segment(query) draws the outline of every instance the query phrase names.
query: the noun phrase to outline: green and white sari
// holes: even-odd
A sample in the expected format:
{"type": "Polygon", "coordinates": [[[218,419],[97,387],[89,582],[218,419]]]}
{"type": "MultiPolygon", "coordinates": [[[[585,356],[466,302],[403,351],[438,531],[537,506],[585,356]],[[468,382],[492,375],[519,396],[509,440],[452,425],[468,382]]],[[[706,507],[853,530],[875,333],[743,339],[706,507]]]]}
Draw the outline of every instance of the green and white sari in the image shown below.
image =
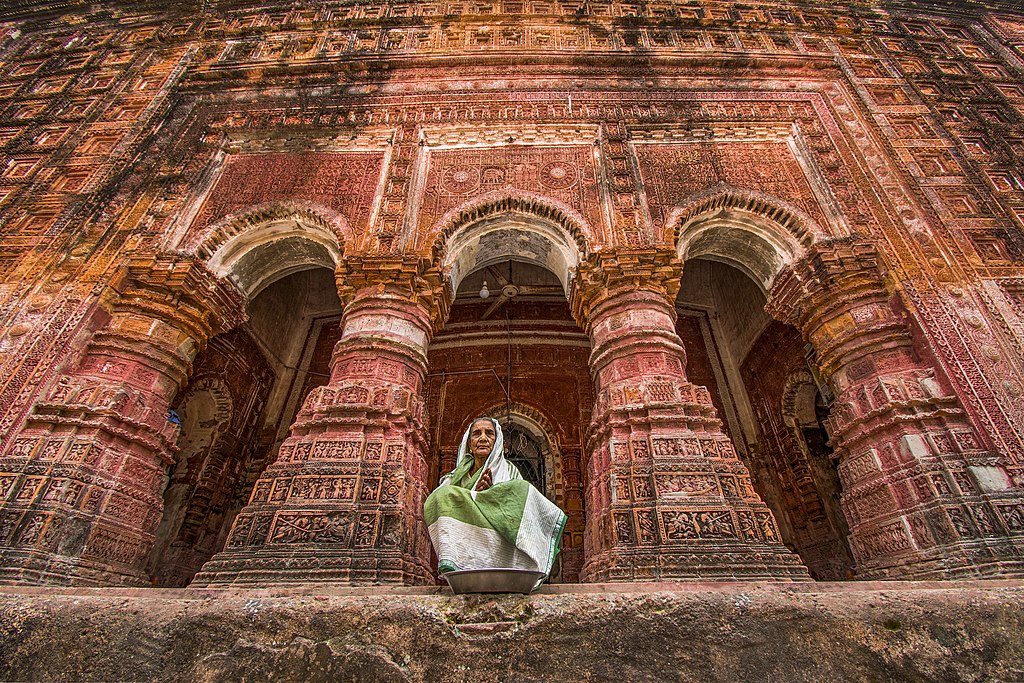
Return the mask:
{"type": "Polygon", "coordinates": [[[426,499],[424,512],[431,540],[438,558],[439,573],[471,569],[524,569],[549,573],[560,548],[561,535],[567,518],[562,511],[522,477],[518,469],[504,458],[501,427],[496,420],[488,418],[494,425],[497,439],[487,459],[479,471],[473,472],[474,459],[468,448],[470,427],[463,436],[455,469],[441,479],[440,485],[426,499]],[[483,471],[489,468],[492,474],[492,485],[484,491],[473,490],[483,471]]]}

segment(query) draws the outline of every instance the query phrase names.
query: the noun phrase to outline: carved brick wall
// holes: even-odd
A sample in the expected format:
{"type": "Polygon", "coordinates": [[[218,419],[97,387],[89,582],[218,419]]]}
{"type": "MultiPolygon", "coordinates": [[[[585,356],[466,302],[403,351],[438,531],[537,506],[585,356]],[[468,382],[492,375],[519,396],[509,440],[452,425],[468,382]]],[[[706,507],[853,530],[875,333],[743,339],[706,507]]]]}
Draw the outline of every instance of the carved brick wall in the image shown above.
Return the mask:
{"type": "MultiPolygon", "coordinates": [[[[863,466],[891,472],[886,495],[867,483],[846,506],[856,553],[902,558],[875,569],[885,575],[985,574],[1018,572],[1024,510],[1020,280],[1024,272],[1024,15],[1011,0],[935,6],[910,0],[877,0],[840,7],[772,2],[755,7],[729,1],[643,2],[628,0],[323,2],[314,8],[272,3],[195,3],[179,10],[151,5],[102,6],[15,1],[0,20],[0,450],[0,553],[31,547],[57,582],[86,580],[63,559],[82,551],[81,534],[48,522],[54,510],[104,507],[96,500],[55,501],[72,475],[56,474],[72,430],[38,428],[40,415],[66,412],[77,378],[102,374],[102,366],[77,365],[123,322],[104,332],[116,275],[138,254],[185,254],[211,266],[219,287],[250,282],[246,249],[289,231],[302,245],[286,268],[323,267],[369,256],[427,263],[437,270],[447,230],[484,205],[500,204],[491,220],[565,225],[565,251],[652,250],[683,261],[697,253],[736,264],[764,287],[820,242],[854,236],[875,247],[879,296],[912,341],[911,357],[851,380],[867,393],[843,395],[833,424],[845,423],[845,414],[940,398],[956,416],[948,445],[922,425],[929,450],[971,456],[941,472],[855,457],[886,444],[862,442],[841,472],[863,466]],[[912,511],[865,527],[879,509],[912,511]],[[28,445],[31,430],[54,435],[28,445]],[[320,231],[304,243],[299,225],[320,231]]],[[[611,577],[616,534],[686,540],[685,521],[665,522],[655,486],[650,504],[611,504],[613,446],[623,440],[598,428],[578,443],[589,504],[592,577],[611,577]]],[[[364,579],[430,580],[415,516],[420,480],[393,509],[370,486],[347,520],[310,521],[318,538],[366,538],[364,579]],[[405,533],[387,552],[401,569],[372,566],[377,542],[389,542],[405,533]]],[[[89,581],[138,580],[155,519],[95,540],[103,555],[89,581]]],[[[429,448],[426,427],[391,424],[371,438],[353,427],[365,444],[386,432],[405,445],[393,468],[413,477],[429,448]]],[[[145,483],[148,510],[159,510],[159,473],[174,449],[170,442],[146,471],[102,471],[129,487],[145,483]]],[[[331,475],[386,480],[387,460],[362,447],[331,475]]],[[[167,405],[189,384],[188,363],[154,393],[167,405]]],[[[879,316],[848,301],[833,318],[863,327],[879,316]]],[[[427,310],[431,329],[442,330],[448,310],[413,293],[409,304],[427,310]]],[[[147,347],[138,340],[102,359],[115,364],[147,347]]],[[[237,521],[269,533],[268,508],[237,521]]],[[[142,332],[161,316],[142,310],[130,333],[142,332]]],[[[109,505],[120,520],[138,516],[115,495],[109,505]]],[[[831,352],[821,335],[810,339],[823,360],[831,352]]],[[[692,404],[711,407],[698,383],[692,404]]],[[[289,517],[277,525],[298,532],[304,525],[289,517]]],[[[13,568],[11,580],[44,580],[13,568]]],[[[313,447],[317,438],[296,432],[294,438],[313,447]]]]}
{"type": "Polygon", "coordinates": [[[230,215],[263,205],[284,201],[302,201],[336,211],[346,217],[348,222],[356,228],[365,230],[369,221],[369,214],[379,182],[383,152],[315,153],[292,154],[269,152],[260,154],[233,155],[228,159],[215,184],[192,223],[187,238],[202,235],[205,228],[230,215]]]}
{"type": "Polygon", "coordinates": [[[817,390],[809,373],[801,339],[797,330],[776,321],[763,332],[742,366],[744,384],[753,404],[761,434],[758,451],[750,456],[751,473],[756,473],[755,486],[762,493],[780,521],[784,539],[793,546],[815,577],[834,580],[846,578],[853,568],[853,560],[848,547],[846,526],[836,521],[842,514],[838,508],[839,488],[836,481],[836,465],[831,459],[831,448],[819,454],[800,432],[801,424],[794,424],[785,404],[788,385],[794,373],[812,381],[809,393],[817,390]]]}

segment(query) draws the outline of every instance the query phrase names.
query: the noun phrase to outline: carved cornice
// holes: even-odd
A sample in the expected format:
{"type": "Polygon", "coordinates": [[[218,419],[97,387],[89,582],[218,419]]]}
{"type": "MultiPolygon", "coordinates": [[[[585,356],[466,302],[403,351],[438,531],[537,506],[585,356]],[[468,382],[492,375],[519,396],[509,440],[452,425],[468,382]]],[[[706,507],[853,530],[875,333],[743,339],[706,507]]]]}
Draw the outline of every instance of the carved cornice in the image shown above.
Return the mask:
{"type": "Polygon", "coordinates": [[[335,274],[339,296],[346,307],[356,299],[371,296],[387,296],[408,301],[422,307],[429,312],[432,328],[435,332],[441,329],[448,315],[453,296],[448,280],[439,268],[432,266],[429,259],[416,256],[383,255],[379,256],[353,256],[344,258],[339,264],[335,274]]]}
{"type": "Polygon", "coordinates": [[[673,303],[680,287],[682,267],[673,249],[666,247],[654,247],[640,249],[620,248],[598,251],[580,263],[570,288],[569,301],[572,312],[580,326],[589,331],[588,323],[595,308],[602,303],[618,295],[639,292],[649,292],[664,298],[669,306],[673,303]]]}
{"type": "Polygon", "coordinates": [[[120,277],[114,287],[121,295],[114,305],[115,312],[141,313],[155,317],[190,335],[202,346],[209,337],[237,327],[247,320],[244,297],[232,284],[212,273],[201,260],[193,256],[175,253],[135,254],[124,263],[120,277]]]}
{"type": "Polygon", "coordinates": [[[887,299],[877,248],[871,243],[856,235],[818,242],[808,248],[804,256],[786,267],[777,275],[770,291],[765,309],[769,314],[806,332],[813,321],[826,318],[836,310],[849,308],[859,300],[870,299],[881,302],[887,299]]]}

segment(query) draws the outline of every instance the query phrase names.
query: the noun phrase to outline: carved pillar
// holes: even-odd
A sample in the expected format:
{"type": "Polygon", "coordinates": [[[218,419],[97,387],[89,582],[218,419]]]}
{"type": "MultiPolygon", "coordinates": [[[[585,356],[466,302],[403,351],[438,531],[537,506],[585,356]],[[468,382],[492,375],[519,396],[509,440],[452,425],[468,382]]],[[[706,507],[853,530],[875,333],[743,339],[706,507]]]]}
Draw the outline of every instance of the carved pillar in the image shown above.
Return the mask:
{"type": "Polygon", "coordinates": [[[446,314],[451,299],[437,272],[426,272],[426,263],[414,257],[348,257],[338,268],[339,292],[346,303],[340,340],[334,350],[330,383],[310,391],[276,459],[257,482],[248,505],[237,516],[223,552],[207,563],[191,585],[322,583],[433,583],[434,570],[429,561],[429,544],[422,512],[427,491],[426,440],[422,394],[427,364],[427,344],[446,314]]]}
{"type": "Polygon", "coordinates": [[[766,308],[773,316],[797,326],[816,350],[820,372],[837,397],[828,426],[843,485],[842,505],[850,526],[851,544],[861,578],[915,577],[928,578],[1021,573],[1022,537],[1012,538],[997,503],[1021,498],[1004,469],[972,426],[959,401],[927,355],[918,353],[908,326],[894,311],[879,272],[877,251],[872,244],[851,237],[813,246],[803,258],[787,267],[776,278],[766,308]]]}
{"type": "Polygon", "coordinates": [[[170,404],[190,373],[192,360],[212,335],[241,323],[246,317],[239,292],[212,275],[201,263],[182,255],[133,256],[114,284],[109,323],[92,337],[78,366],[59,379],[46,399],[37,404],[0,464],[0,580],[11,582],[91,584],[148,584],[145,565],[163,509],[162,493],[167,466],[173,462],[178,425],[168,420],[170,404]]]}
{"type": "Polygon", "coordinates": [[[741,463],[723,430],[707,390],[686,381],[684,348],[676,333],[674,301],[681,271],[673,251],[651,250],[602,251],[580,266],[569,298],[575,315],[594,343],[590,363],[597,394],[588,440],[586,561],[582,572],[586,581],[681,579],[702,580],[802,580],[808,577],[798,558],[782,545],[773,515],[753,490],[747,468],[741,463]]]}

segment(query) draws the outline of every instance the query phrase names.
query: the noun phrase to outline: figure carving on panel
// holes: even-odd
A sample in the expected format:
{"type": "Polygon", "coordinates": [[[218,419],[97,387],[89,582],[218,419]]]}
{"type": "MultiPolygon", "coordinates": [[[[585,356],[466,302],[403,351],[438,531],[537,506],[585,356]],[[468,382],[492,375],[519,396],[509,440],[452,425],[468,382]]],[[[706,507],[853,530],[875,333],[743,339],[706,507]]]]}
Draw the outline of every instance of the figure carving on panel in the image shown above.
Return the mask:
{"type": "Polygon", "coordinates": [[[461,440],[455,469],[443,477],[437,489],[428,496],[425,505],[425,516],[431,539],[438,558],[439,573],[463,570],[500,568],[540,571],[546,575],[538,581],[538,587],[549,574],[560,549],[560,542],[567,515],[523,478],[517,468],[504,457],[502,432],[499,423],[492,418],[482,417],[473,421],[461,440]]]}

